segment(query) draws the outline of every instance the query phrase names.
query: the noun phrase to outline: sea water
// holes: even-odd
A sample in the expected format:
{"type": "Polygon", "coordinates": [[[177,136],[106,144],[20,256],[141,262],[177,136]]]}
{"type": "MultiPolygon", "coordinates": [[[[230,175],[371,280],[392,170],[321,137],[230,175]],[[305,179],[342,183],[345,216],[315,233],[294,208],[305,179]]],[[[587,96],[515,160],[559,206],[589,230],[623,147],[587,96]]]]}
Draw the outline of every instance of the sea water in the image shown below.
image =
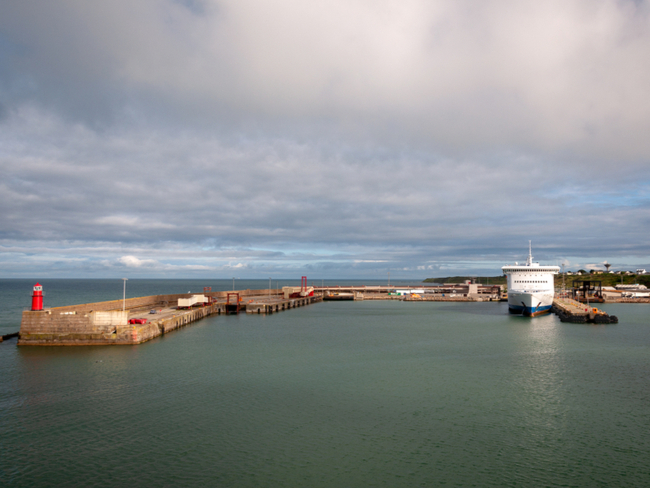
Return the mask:
{"type": "Polygon", "coordinates": [[[603,308],[619,317],[619,325],[565,324],[552,315],[531,319],[508,315],[506,303],[469,303],[360,301],[320,303],[270,315],[213,316],[139,346],[69,347],[16,347],[15,339],[0,344],[0,486],[201,486],[263,487],[470,486],[648,486],[650,482],[650,305],[607,304],[603,308]]]}

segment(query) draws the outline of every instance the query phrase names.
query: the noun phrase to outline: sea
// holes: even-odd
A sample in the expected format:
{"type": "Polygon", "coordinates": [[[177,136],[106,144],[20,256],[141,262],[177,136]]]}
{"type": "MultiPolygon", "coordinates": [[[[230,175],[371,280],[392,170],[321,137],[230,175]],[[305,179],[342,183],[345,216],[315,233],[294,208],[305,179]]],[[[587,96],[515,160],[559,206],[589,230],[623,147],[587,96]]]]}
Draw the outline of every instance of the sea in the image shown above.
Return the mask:
{"type": "MultiPolygon", "coordinates": [[[[507,303],[488,302],[472,303],[380,301],[322,302],[270,315],[213,316],[138,346],[17,347],[15,338],[0,343],[0,487],[98,486],[323,487],[645,487],[650,486],[650,311],[649,304],[605,304],[600,307],[619,318],[619,324],[597,325],[561,323],[554,314],[531,319],[507,314],[507,303]]],[[[123,280],[50,280],[44,280],[45,307],[123,298],[123,280]]],[[[0,280],[0,334],[18,331],[22,309],[29,308],[34,280],[0,280]]],[[[201,292],[204,288],[232,290],[232,280],[128,280],[126,297],[165,293],[201,292]]],[[[268,288],[269,280],[234,280],[236,289],[268,288]]],[[[296,284],[296,280],[273,281],[272,285],[296,284]]]]}

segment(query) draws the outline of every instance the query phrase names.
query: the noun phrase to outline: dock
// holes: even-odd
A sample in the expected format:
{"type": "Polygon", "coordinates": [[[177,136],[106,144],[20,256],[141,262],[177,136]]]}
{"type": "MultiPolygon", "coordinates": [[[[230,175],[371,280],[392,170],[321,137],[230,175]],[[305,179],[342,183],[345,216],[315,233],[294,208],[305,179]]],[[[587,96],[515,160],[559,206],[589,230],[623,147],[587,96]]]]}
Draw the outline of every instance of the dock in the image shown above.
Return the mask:
{"type": "Polygon", "coordinates": [[[318,295],[313,296],[292,298],[274,297],[269,298],[261,297],[250,299],[248,303],[245,304],[245,309],[246,313],[255,314],[268,314],[275,313],[295,308],[304,306],[321,301],[322,297],[318,295]]]}

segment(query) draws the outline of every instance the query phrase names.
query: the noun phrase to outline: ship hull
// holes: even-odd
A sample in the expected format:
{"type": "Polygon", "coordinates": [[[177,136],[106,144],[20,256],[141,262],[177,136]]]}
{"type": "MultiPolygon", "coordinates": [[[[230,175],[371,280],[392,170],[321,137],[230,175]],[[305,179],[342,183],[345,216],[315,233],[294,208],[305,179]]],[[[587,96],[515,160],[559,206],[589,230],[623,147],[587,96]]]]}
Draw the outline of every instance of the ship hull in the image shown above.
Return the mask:
{"type": "Polygon", "coordinates": [[[513,314],[517,314],[529,317],[534,317],[546,314],[550,312],[553,304],[553,294],[549,293],[543,293],[512,291],[508,294],[509,313],[513,314]]]}
{"type": "Polygon", "coordinates": [[[530,317],[546,314],[550,312],[553,304],[554,292],[554,275],[558,273],[560,269],[556,266],[540,266],[539,263],[533,262],[532,248],[529,242],[529,255],[525,265],[506,265],[501,268],[507,278],[509,313],[518,314],[530,317]]]}

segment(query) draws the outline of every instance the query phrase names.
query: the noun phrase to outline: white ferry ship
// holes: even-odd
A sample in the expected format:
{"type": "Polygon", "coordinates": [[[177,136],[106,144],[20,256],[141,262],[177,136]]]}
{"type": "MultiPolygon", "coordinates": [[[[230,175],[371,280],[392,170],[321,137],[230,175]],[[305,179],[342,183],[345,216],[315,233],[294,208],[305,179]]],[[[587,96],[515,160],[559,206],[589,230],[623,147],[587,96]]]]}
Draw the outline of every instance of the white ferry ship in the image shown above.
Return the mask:
{"type": "Polygon", "coordinates": [[[542,266],[533,261],[531,245],[529,241],[529,255],[525,265],[518,264],[503,266],[502,271],[507,276],[508,302],[510,313],[533,317],[550,312],[553,303],[554,293],[554,275],[560,271],[559,266],[542,266]]]}

